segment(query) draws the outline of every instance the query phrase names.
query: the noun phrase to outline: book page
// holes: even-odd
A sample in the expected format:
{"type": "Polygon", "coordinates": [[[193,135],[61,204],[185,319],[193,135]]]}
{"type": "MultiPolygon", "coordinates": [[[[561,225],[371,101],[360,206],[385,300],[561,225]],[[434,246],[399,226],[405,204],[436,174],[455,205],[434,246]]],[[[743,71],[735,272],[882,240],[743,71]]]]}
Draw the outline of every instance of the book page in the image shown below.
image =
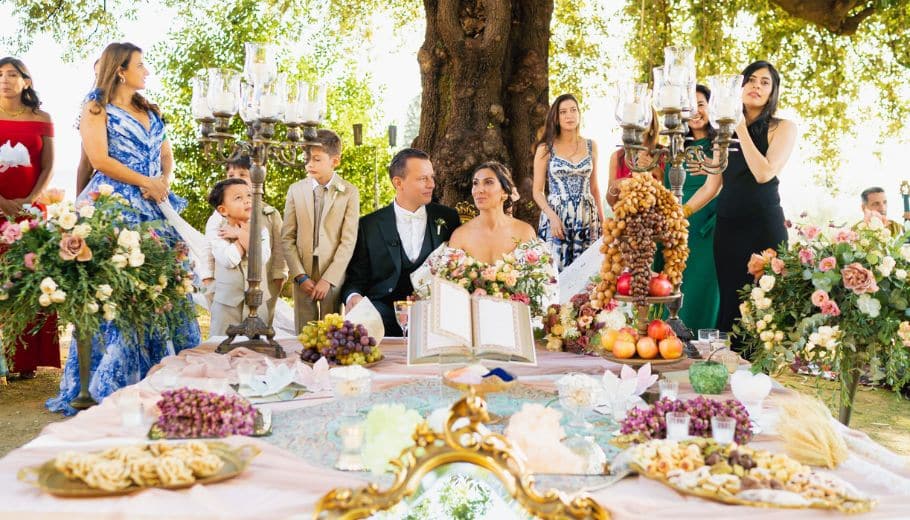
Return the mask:
{"type": "Polygon", "coordinates": [[[493,348],[513,354],[519,353],[513,328],[513,307],[509,301],[496,299],[479,298],[474,302],[477,307],[477,326],[478,345],[487,348],[493,348]]]}
{"type": "Polygon", "coordinates": [[[466,359],[470,356],[470,345],[448,336],[436,334],[432,331],[431,320],[432,314],[429,301],[417,301],[410,309],[408,338],[407,339],[407,365],[442,363],[466,359]]]}
{"type": "Polygon", "coordinates": [[[473,336],[472,331],[471,296],[465,289],[458,285],[438,278],[434,278],[431,299],[432,322],[430,332],[458,340],[460,344],[471,345],[473,336]]]}

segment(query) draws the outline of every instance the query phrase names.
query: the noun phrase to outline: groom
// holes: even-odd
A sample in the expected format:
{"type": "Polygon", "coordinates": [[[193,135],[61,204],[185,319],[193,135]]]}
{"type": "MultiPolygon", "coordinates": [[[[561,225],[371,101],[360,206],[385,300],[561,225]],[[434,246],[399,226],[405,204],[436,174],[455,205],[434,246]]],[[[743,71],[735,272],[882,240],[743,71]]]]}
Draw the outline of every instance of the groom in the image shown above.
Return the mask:
{"type": "Polygon", "coordinates": [[[414,292],[409,275],[422,265],[431,252],[448,240],[454,229],[461,224],[456,210],[431,202],[435,184],[433,167],[428,155],[421,150],[406,148],[397,153],[390,163],[389,175],[397,194],[392,204],[360,218],[357,239],[353,256],[348,266],[341,294],[347,310],[357,305],[365,295],[382,315],[386,336],[402,336],[402,331],[394,316],[393,302],[405,299],[414,292]]]}

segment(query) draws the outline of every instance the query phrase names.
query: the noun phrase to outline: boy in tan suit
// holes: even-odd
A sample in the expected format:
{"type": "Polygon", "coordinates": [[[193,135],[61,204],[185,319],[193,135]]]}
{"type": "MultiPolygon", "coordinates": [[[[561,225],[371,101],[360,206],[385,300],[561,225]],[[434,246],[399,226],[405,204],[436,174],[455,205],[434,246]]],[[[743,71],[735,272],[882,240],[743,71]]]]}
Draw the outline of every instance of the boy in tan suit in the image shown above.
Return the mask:
{"type": "MultiPolygon", "coordinates": [[[[276,304],[288,275],[288,269],[283,254],[281,242],[281,228],[283,223],[281,213],[276,209],[263,201],[260,224],[268,230],[271,247],[267,262],[263,261],[267,268],[268,278],[262,278],[262,288],[266,287],[266,280],[269,297],[264,300],[264,306],[269,313],[261,312],[260,317],[270,316],[266,323],[270,325],[273,319],[276,304]]],[[[238,153],[229,158],[226,164],[226,179],[239,178],[250,184],[250,173],[251,161],[249,155],[238,153]]],[[[215,263],[211,253],[211,242],[207,240],[207,263],[199,270],[210,305],[213,301],[214,288],[211,284],[214,280],[215,263]]],[[[206,236],[215,236],[228,239],[237,239],[231,233],[229,227],[222,227],[224,219],[218,211],[214,211],[206,223],[205,232],[206,236]]]]}
{"type": "Polygon", "coordinates": [[[330,130],[319,129],[316,140],[321,144],[309,148],[306,166],[308,177],[291,185],[287,197],[281,236],[284,254],[294,286],[295,326],[298,333],[309,322],[340,311],[339,297],[347,266],[352,256],[357,236],[359,213],[359,194],[357,188],[337,175],[334,170],[340,163],[342,145],[339,136],[330,130]]]}
{"type": "MultiPolygon", "coordinates": [[[[244,291],[246,287],[247,255],[250,240],[258,238],[262,245],[262,276],[267,273],[266,265],[270,255],[269,232],[264,226],[259,233],[251,232],[249,227],[252,205],[251,190],[249,185],[241,179],[227,179],[215,184],[207,200],[225,220],[209,237],[214,261],[214,300],[211,306],[210,336],[224,336],[229,325],[239,324],[248,313],[248,309],[244,304],[244,291]],[[237,239],[227,239],[219,236],[218,231],[229,229],[237,239]]],[[[259,312],[265,322],[269,320],[269,311],[262,305],[259,312]]],[[[263,298],[268,299],[268,288],[264,287],[263,298]]]]}

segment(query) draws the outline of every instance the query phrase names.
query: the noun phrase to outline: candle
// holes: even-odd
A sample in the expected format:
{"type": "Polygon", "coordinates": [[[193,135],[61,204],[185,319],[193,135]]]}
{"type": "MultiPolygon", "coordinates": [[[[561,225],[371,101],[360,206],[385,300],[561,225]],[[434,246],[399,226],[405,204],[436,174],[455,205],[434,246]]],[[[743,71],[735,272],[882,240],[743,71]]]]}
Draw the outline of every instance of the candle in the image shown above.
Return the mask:
{"type": "Polygon", "coordinates": [[[712,434],[713,439],[719,444],[729,444],[733,442],[734,438],[736,422],[733,418],[715,416],[711,418],[712,434]]]}
{"type": "Polygon", "coordinates": [[[285,108],[284,119],[287,123],[296,123],[300,121],[300,112],[298,104],[294,103],[289,103],[285,108]]]}
{"type": "Polygon", "coordinates": [[[732,96],[726,97],[718,97],[716,104],[716,110],[715,119],[736,119],[736,112],[739,107],[739,100],[732,96]]]}
{"type": "Polygon", "coordinates": [[[668,412],[665,417],[667,433],[667,439],[677,441],[686,439],[689,434],[689,426],[690,418],[689,414],[682,412],[668,412]]]}
{"type": "Polygon", "coordinates": [[[233,113],[235,105],[235,99],[231,92],[223,91],[214,93],[210,101],[209,105],[214,113],[233,113]]]}
{"type": "Polygon", "coordinates": [[[638,125],[641,117],[641,113],[639,105],[634,102],[627,102],[623,104],[622,117],[622,122],[625,124],[631,124],[638,125]]]}
{"type": "Polygon", "coordinates": [[[661,108],[666,109],[680,109],[681,105],[681,92],[680,87],[672,85],[665,85],[661,91],[660,96],[661,108]]]}
{"type": "Polygon", "coordinates": [[[269,68],[267,63],[261,62],[254,62],[250,64],[249,71],[253,84],[260,85],[267,82],[269,78],[269,68]]]}
{"type": "Polygon", "coordinates": [[[668,398],[672,400],[676,400],[678,396],[678,391],[679,385],[678,381],[665,379],[661,379],[659,382],[659,395],[661,399],[668,398]]]}
{"type": "Polygon", "coordinates": [[[260,103],[259,110],[261,118],[274,118],[278,116],[281,110],[281,104],[278,96],[274,94],[263,94],[260,98],[260,103]]]}

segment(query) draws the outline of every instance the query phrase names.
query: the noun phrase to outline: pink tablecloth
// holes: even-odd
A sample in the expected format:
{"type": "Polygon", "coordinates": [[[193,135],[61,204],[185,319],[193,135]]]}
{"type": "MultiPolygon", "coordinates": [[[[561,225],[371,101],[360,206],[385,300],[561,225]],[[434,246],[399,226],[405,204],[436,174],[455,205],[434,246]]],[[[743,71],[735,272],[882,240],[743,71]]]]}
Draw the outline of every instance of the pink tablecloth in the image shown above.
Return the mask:
{"type": "MultiPolygon", "coordinates": [[[[364,481],[356,475],[318,467],[286,451],[255,439],[236,437],[227,440],[233,444],[254,443],[262,452],[241,476],[223,483],[179,491],[149,490],[126,497],[103,499],[58,499],[17,481],[16,474],[21,467],[43,463],[65,448],[90,451],[117,444],[143,442],[142,430],[122,426],[117,403],[126,393],[136,393],[150,409],[159,396],[147,378],[137,385],[113,394],[101,404],[66,421],[49,425],[38,438],[0,459],[0,518],[118,519],[123,518],[310,518],[315,500],[334,487],[360,485],[364,481]]],[[[618,519],[738,517],[753,518],[833,517],[837,514],[819,511],[794,511],[732,507],[680,495],[657,483],[634,476],[593,495],[618,519]]],[[[158,369],[166,367],[197,377],[235,378],[232,368],[240,358],[260,362],[260,355],[247,351],[235,351],[229,356],[214,355],[215,342],[211,342],[164,360],[158,369]]],[[[601,374],[605,368],[618,369],[616,364],[597,358],[539,351],[539,366],[516,368],[518,375],[535,384],[550,386],[553,378],[545,377],[573,371],[601,374]]],[[[840,468],[835,473],[878,499],[880,503],[873,513],[861,518],[910,518],[910,492],[893,493],[863,476],[840,468]]],[[[396,384],[418,377],[439,375],[436,367],[406,367],[403,347],[400,342],[387,342],[384,346],[386,358],[374,368],[378,385],[396,384]]],[[[782,447],[774,437],[760,434],[753,442],[759,447],[780,451],[782,447]]],[[[267,405],[274,409],[310,406],[325,400],[303,400],[267,405]]],[[[766,402],[766,409],[773,409],[775,400],[790,392],[777,387],[766,402]]],[[[877,447],[864,434],[850,430],[850,435],[873,448],[877,447]]],[[[289,351],[299,350],[295,340],[284,340],[283,344],[289,351]]],[[[910,479],[910,470],[904,469],[899,476],[910,479]]],[[[683,383],[681,390],[684,395],[692,389],[683,383]]]]}

